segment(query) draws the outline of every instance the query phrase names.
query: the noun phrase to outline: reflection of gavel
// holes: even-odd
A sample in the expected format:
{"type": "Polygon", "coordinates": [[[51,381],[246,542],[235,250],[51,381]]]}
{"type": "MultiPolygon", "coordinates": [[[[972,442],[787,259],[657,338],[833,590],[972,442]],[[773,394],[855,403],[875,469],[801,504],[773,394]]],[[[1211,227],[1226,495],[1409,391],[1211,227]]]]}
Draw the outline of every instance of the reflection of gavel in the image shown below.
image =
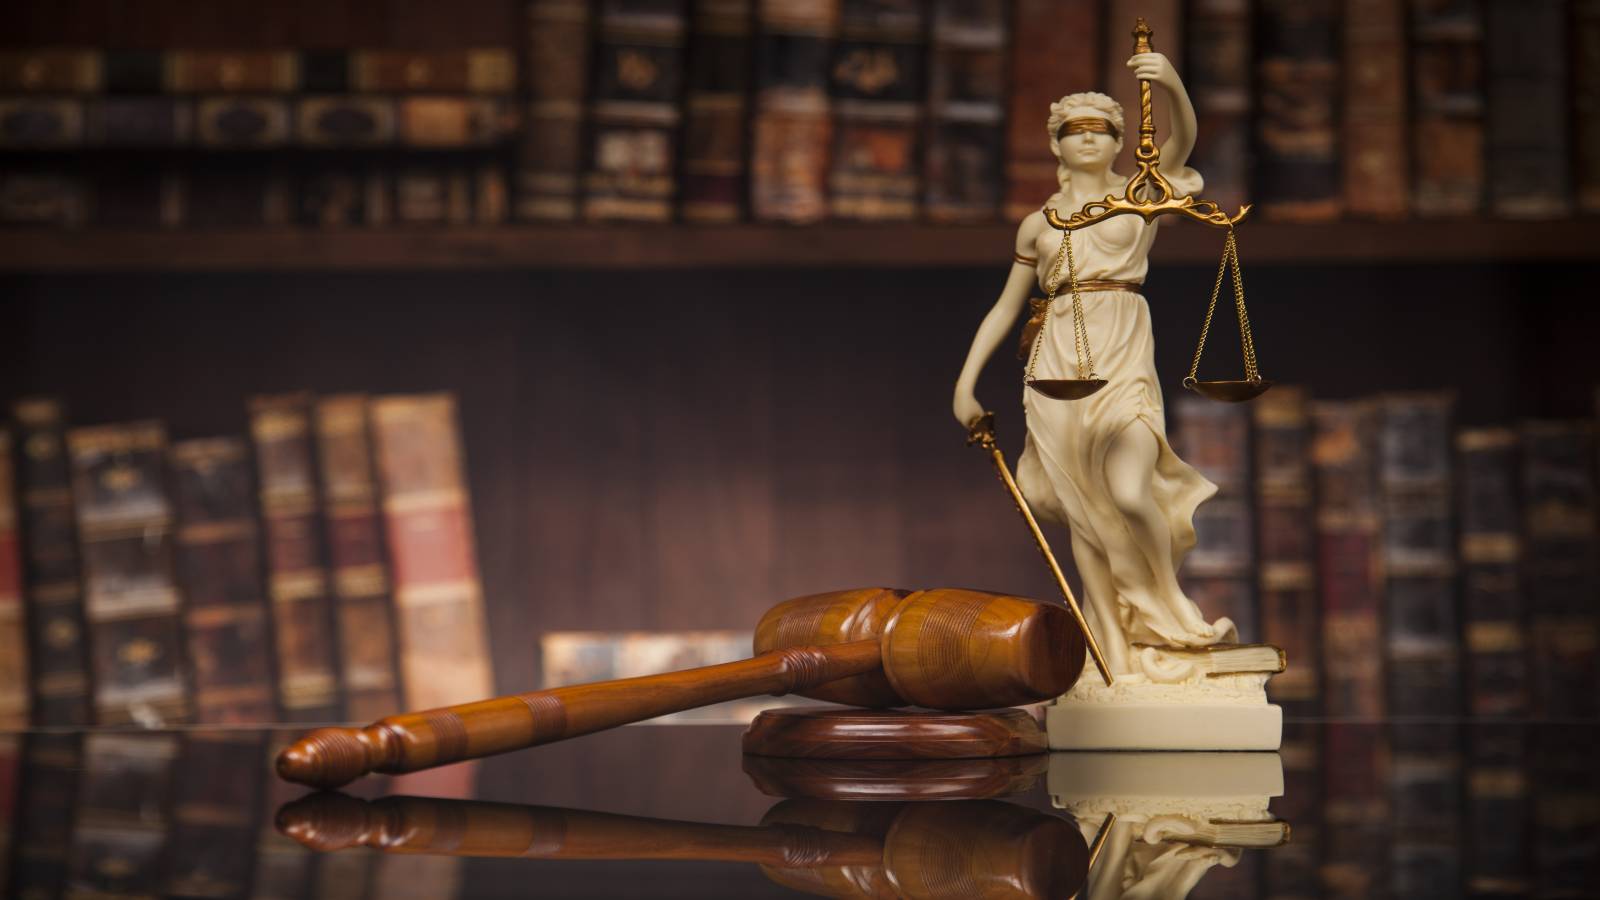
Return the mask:
{"type": "Polygon", "coordinates": [[[319,852],[364,845],[391,853],[582,860],[650,859],[748,862],[760,864],[769,878],[794,889],[836,897],[969,898],[1052,898],[1069,896],[1084,885],[1089,857],[1081,834],[1071,821],[1000,801],[976,800],[929,803],[866,803],[788,800],[774,806],[756,827],[681,822],[577,810],[483,802],[395,797],[368,802],[337,794],[314,794],[285,805],[277,814],[278,830],[319,852]]]}
{"type": "Polygon", "coordinates": [[[545,690],[385,718],[364,728],[322,728],[302,737],[279,756],[276,768],[286,780],[321,788],[335,788],[369,772],[402,773],[544,744],[682,710],[767,693],[797,693],[811,698],[867,707],[914,705],[947,710],[982,709],[1038,702],[1066,693],[1082,670],[1085,649],[1083,636],[1066,608],[1004,595],[957,589],[908,592],[876,588],[822,594],[786,601],[768,611],[757,626],[754,659],[676,672],[545,690]]]}

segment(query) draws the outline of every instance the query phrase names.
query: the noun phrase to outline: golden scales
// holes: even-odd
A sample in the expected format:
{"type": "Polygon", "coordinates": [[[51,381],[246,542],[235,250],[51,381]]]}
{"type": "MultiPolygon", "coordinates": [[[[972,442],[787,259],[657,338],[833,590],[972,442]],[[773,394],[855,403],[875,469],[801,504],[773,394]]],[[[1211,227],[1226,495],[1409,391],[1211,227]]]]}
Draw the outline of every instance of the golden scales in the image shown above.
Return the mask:
{"type": "MultiPolygon", "coordinates": [[[[1151,83],[1140,79],[1141,120],[1136,158],[1137,172],[1130,178],[1123,197],[1108,196],[1088,203],[1070,218],[1062,219],[1052,207],[1043,211],[1050,224],[1063,233],[1050,278],[1042,325],[1034,343],[1027,370],[1026,385],[1054,399],[1072,400],[1089,396],[1107,383],[1096,375],[1079,290],[1077,271],[1072,249],[1071,232],[1121,214],[1135,214],[1150,222],[1160,215],[1180,215],[1227,230],[1221,262],[1189,374],[1183,379],[1183,386],[1211,399],[1236,402],[1252,399],[1267,390],[1272,383],[1260,377],[1244,297],[1234,225],[1246,216],[1251,208],[1247,203],[1231,218],[1213,202],[1179,195],[1159,170],[1160,153],[1154,142],[1151,83]],[[1201,381],[1196,376],[1223,282],[1230,269],[1243,349],[1244,379],[1238,380],[1201,381]],[[1077,373],[1088,376],[1069,379],[1036,379],[1033,373],[1061,281],[1062,260],[1066,259],[1072,302],[1077,373]]],[[[1141,17],[1134,28],[1135,54],[1152,52],[1152,31],[1141,17]]]]}

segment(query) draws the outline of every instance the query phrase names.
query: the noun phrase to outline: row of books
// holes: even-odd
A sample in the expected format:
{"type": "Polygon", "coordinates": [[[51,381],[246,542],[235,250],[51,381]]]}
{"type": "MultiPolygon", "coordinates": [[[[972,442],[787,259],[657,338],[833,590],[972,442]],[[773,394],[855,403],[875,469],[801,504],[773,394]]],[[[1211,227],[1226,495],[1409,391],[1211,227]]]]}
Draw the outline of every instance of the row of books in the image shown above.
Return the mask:
{"type": "Polygon", "coordinates": [[[32,398],[15,404],[16,431],[0,429],[0,727],[47,726],[369,720],[406,708],[426,708],[490,696],[492,680],[454,399],[448,394],[378,396],[289,394],[257,397],[249,402],[249,435],[169,441],[158,421],[68,428],[59,401],[32,398]]]}
{"type": "MultiPolygon", "coordinates": [[[[277,207],[318,207],[329,193],[360,194],[367,173],[393,168],[395,152],[451,150],[496,169],[504,201],[450,222],[584,220],[812,222],[823,219],[958,222],[1014,220],[1036,209],[1058,186],[1044,126],[1050,104],[1068,92],[1097,89],[1116,95],[1126,109],[1124,172],[1136,141],[1138,88],[1126,65],[1135,17],[1144,17],[1185,78],[1200,119],[1193,163],[1207,179],[1205,195],[1229,209],[1254,201],[1265,216],[1297,221],[1448,216],[1556,218],[1600,210],[1600,55],[1600,5],[1592,0],[1534,0],[1517,4],[1451,0],[623,0],[527,0],[521,45],[425,51],[22,50],[0,54],[0,152],[32,159],[0,177],[0,223],[214,224],[173,210],[207,208],[201,200],[175,206],[160,178],[186,184],[191,166],[212,165],[261,183],[271,158],[209,151],[293,148],[311,152],[301,200],[277,207]],[[168,173],[130,173],[119,163],[130,149],[207,151],[166,159],[168,173]],[[143,197],[132,215],[118,192],[143,197]]],[[[345,225],[419,221],[373,202],[338,215],[313,213],[281,220],[345,225]]],[[[258,215],[219,224],[278,224],[258,215]]],[[[1157,101],[1158,141],[1169,114],[1157,101]]]]}
{"type": "Polygon", "coordinates": [[[1279,385],[1245,408],[1185,396],[1176,403],[1176,441],[1182,454],[1219,486],[1218,496],[1196,511],[1197,543],[1182,571],[1185,588],[1208,615],[1233,617],[1244,640],[1263,640],[1286,649],[1290,668],[1269,683],[1269,694],[1290,713],[1366,719],[1450,716],[1592,718],[1600,714],[1600,510],[1597,504],[1595,421],[1527,421],[1514,428],[1454,428],[1452,393],[1401,393],[1348,401],[1314,401],[1301,389],[1279,385]]]}

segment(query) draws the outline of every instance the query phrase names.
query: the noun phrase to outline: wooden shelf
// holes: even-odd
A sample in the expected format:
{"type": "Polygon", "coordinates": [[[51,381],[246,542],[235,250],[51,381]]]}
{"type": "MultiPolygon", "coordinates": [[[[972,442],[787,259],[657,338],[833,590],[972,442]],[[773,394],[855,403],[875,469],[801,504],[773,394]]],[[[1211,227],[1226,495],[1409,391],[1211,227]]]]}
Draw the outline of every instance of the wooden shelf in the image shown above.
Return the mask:
{"type": "MultiPolygon", "coordinates": [[[[667,269],[749,267],[953,267],[1005,265],[1011,256],[1014,226],[857,225],[832,223],[818,226],[527,226],[350,230],[274,229],[220,231],[0,230],[0,271],[176,271],[486,269],[667,269]]],[[[1245,265],[1567,261],[1600,260],[1600,219],[1541,223],[1484,222],[1342,223],[1312,226],[1248,221],[1239,232],[1245,265]]],[[[1215,230],[1188,223],[1163,229],[1154,253],[1156,263],[1216,264],[1222,242],[1215,230]]]]}

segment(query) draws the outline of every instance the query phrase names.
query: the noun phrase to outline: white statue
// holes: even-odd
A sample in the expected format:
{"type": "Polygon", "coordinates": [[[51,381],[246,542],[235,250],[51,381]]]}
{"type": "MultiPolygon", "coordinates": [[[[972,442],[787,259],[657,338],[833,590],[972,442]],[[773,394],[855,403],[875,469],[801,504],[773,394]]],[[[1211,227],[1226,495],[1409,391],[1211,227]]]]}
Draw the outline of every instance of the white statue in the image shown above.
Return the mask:
{"type": "MultiPolygon", "coordinates": [[[[1162,388],[1156,374],[1150,312],[1141,287],[1160,220],[1124,213],[1067,233],[1049,224],[1044,208],[1068,217],[1092,201],[1123,194],[1130,179],[1111,170],[1127,130],[1122,107],[1103,93],[1075,93],[1051,105],[1047,126],[1052,152],[1057,156],[1060,190],[1018,227],[1013,265],[1001,295],[978,329],[954,390],[953,411],[959,423],[969,428],[984,412],[973,391],[981,369],[1012,328],[1033,288],[1060,290],[1046,327],[1026,329],[1038,343],[1032,375],[1042,380],[1091,378],[1078,368],[1070,287],[1056,257],[1068,233],[1095,375],[1108,383],[1083,399],[1059,400],[1024,388],[1026,440],[1015,480],[1036,516],[1069,526],[1073,558],[1087,597],[1085,615],[1117,684],[1110,688],[1089,670],[1067,698],[1098,706],[1205,703],[1266,708],[1265,674],[1215,676],[1210,654],[1180,651],[1237,642],[1235,625],[1225,617],[1209,623],[1178,585],[1177,568],[1196,541],[1193,512],[1217,487],[1177,456],[1166,438],[1162,388]]],[[[1160,149],[1158,170],[1177,193],[1198,196],[1204,183],[1199,173],[1184,165],[1195,143],[1196,114],[1180,78],[1164,55],[1145,51],[1126,63],[1138,78],[1162,88],[1172,108],[1170,136],[1160,149]]],[[[1052,728],[1053,748],[1274,749],[1282,713],[1273,706],[1265,718],[1248,712],[1246,732],[1189,738],[1183,725],[1167,738],[1131,738],[1148,724],[1144,720],[1120,722],[1111,734],[1059,746],[1052,728]]]]}

